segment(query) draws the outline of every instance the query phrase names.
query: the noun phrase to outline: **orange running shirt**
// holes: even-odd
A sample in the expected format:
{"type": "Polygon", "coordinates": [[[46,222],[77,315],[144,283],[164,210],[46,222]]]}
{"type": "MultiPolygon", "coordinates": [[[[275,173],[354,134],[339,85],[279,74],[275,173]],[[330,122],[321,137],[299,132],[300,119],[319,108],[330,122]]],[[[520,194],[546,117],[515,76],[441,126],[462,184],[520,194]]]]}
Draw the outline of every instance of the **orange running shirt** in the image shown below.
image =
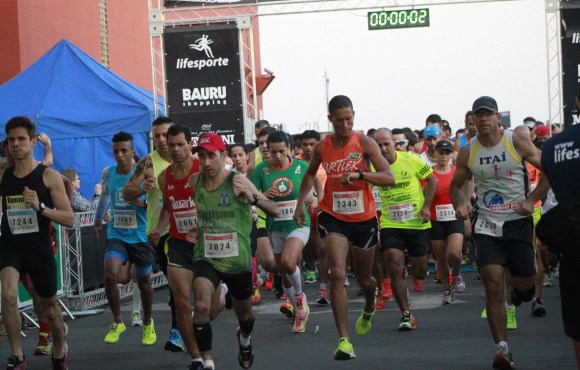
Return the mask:
{"type": "Polygon", "coordinates": [[[340,220],[351,222],[358,222],[368,220],[376,216],[376,207],[372,192],[366,181],[362,181],[354,180],[352,184],[344,186],[340,184],[340,178],[343,173],[355,172],[359,168],[366,172],[371,172],[365,167],[364,156],[364,152],[361,143],[361,133],[356,130],[344,148],[335,148],[332,143],[332,136],[328,135],[323,141],[321,147],[321,159],[322,165],[327,175],[327,179],[324,189],[324,197],[319,207],[325,212],[340,220]]]}

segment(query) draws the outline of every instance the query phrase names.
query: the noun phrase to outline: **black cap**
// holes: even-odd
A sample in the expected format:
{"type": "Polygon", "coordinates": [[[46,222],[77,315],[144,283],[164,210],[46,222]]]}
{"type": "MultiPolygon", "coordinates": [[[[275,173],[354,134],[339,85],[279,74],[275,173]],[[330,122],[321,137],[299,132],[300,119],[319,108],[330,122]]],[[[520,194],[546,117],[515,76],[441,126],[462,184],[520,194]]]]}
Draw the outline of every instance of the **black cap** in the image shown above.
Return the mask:
{"type": "Polygon", "coordinates": [[[479,98],[473,103],[472,111],[475,113],[479,110],[485,110],[490,111],[496,113],[498,112],[498,108],[497,103],[494,98],[487,96],[483,96],[479,98]]]}
{"type": "Polygon", "coordinates": [[[435,147],[435,150],[438,151],[447,151],[452,152],[454,151],[453,146],[453,145],[450,141],[446,140],[442,140],[438,141],[435,147]]]}

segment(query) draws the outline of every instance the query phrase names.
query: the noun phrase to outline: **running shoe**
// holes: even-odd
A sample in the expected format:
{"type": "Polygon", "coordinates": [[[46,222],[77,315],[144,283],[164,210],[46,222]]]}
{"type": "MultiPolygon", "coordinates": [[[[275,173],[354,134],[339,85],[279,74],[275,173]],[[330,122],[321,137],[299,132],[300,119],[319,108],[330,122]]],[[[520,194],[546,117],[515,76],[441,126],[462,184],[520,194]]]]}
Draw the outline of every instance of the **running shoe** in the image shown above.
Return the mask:
{"type": "Polygon", "coordinates": [[[389,279],[383,279],[382,282],[382,298],[386,299],[387,300],[393,297],[392,287],[391,284],[391,280],[389,279]]]}
{"type": "Polygon", "coordinates": [[[325,288],[319,290],[318,299],[317,297],[316,303],[320,305],[327,305],[330,303],[328,298],[327,289],[325,288]]]}
{"type": "Polygon", "coordinates": [[[189,370],[204,370],[204,363],[201,361],[192,361],[190,365],[188,367],[189,370]]]}
{"type": "Polygon", "coordinates": [[[451,304],[454,300],[455,298],[452,290],[447,290],[446,292],[445,290],[443,294],[442,305],[451,304]]]}
{"type": "Polygon", "coordinates": [[[280,299],[283,300],[287,299],[287,297],[286,293],[282,290],[280,291],[276,290],[275,293],[275,295],[276,299],[280,299]]]}
{"type": "Polygon", "coordinates": [[[272,272],[268,273],[264,286],[265,286],[266,290],[271,291],[273,288],[273,284],[274,276],[272,272]]]}
{"type": "Polygon", "coordinates": [[[350,287],[350,283],[347,275],[345,278],[344,286],[346,287],[350,287]]]}
{"type": "Polygon", "coordinates": [[[164,348],[166,351],[175,352],[183,352],[184,350],[184,345],[179,331],[178,330],[173,328],[174,329],[170,329],[169,336],[168,340],[167,340],[164,348]]]}
{"type": "Polygon", "coordinates": [[[352,344],[350,343],[348,339],[343,337],[344,338],[340,338],[338,348],[335,350],[334,355],[334,360],[348,360],[356,358],[356,356],[354,352],[352,344]]]}
{"type": "Polygon", "coordinates": [[[7,365],[6,369],[15,370],[25,370],[27,367],[27,363],[26,358],[24,355],[22,361],[16,356],[12,356],[8,358],[7,365]]]}
{"type": "Polygon", "coordinates": [[[134,311],[131,316],[132,326],[135,327],[140,326],[138,327],[143,326],[143,323],[141,315],[139,311],[134,311]]]}
{"type": "Polygon", "coordinates": [[[236,334],[238,339],[239,347],[238,361],[240,366],[245,369],[249,369],[253,364],[254,356],[251,343],[247,346],[243,346],[240,342],[241,330],[238,326],[236,334]]]}
{"type": "Polygon", "coordinates": [[[361,314],[357,320],[356,324],[355,329],[356,334],[360,336],[365,335],[371,330],[373,323],[376,311],[376,296],[375,298],[374,307],[371,313],[365,312],[363,307],[361,314]]]}
{"type": "Polygon", "coordinates": [[[306,296],[303,291],[300,296],[296,297],[296,312],[294,325],[292,329],[292,333],[304,333],[306,325],[308,321],[310,310],[308,305],[306,296]]]}
{"type": "Polygon", "coordinates": [[[149,324],[143,326],[142,344],[147,346],[155,344],[156,340],[156,333],[155,331],[153,318],[151,318],[151,320],[149,324]]]}
{"type": "Polygon", "coordinates": [[[381,310],[385,308],[388,300],[382,297],[380,294],[376,296],[376,302],[375,306],[377,310],[381,310]]]}
{"type": "Polygon", "coordinates": [[[492,365],[493,369],[500,370],[504,370],[515,369],[516,367],[515,363],[513,362],[513,358],[510,352],[500,349],[496,353],[492,365]]]}
{"type": "Polygon", "coordinates": [[[48,355],[52,354],[53,346],[52,340],[51,336],[47,333],[41,332],[39,332],[38,341],[38,343],[34,351],[34,356],[48,355]]]}
{"type": "Polygon", "coordinates": [[[465,291],[466,286],[464,281],[461,275],[457,275],[459,276],[453,277],[453,283],[452,283],[455,288],[455,291],[459,293],[461,293],[465,291]]]}
{"type": "Polygon", "coordinates": [[[305,278],[304,276],[305,283],[309,284],[316,283],[317,279],[316,280],[316,275],[315,271],[311,271],[309,270],[304,272],[305,278]]]}
{"type": "Polygon", "coordinates": [[[104,339],[104,342],[109,344],[116,343],[119,339],[120,335],[126,330],[126,327],[124,323],[115,323],[111,324],[110,329],[108,333],[104,339]]]}
{"type": "Polygon", "coordinates": [[[541,298],[537,298],[533,301],[532,306],[532,315],[538,317],[542,317],[546,315],[546,310],[544,306],[541,298]]]}
{"type": "Polygon", "coordinates": [[[453,284],[453,277],[452,272],[449,272],[448,278],[448,282],[451,287],[453,284]]]}
{"type": "Polygon", "coordinates": [[[410,331],[416,329],[416,322],[414,316],[408,311],[403,314],[403,316],[400,321],[399,326],[399,331],[410,331]]]}
{"type": "Polygon", "coordinates": [[[485,307],[482,312],[481,317],[483,319],[487,319],[487,312],[485,307]]]}
{"type": "Polygon", "coordinates": [[[424,288],[422,280],[413,279],[414,289],[415,292],[424,292],[424,288]]]}
{"type": "Polygon", "coordinates": [[[52,369],[55,370],[68,370],[67,358],[66,353],[62,358],[56,359],[53,356],[51,360],[52,362],[52,369]]]}
{"type": "Polygon", "coordinates": [[[553,283],[553,273],[551,270],[550,272],[544,273],[543,282],[543,287],[552,287],[553,283]]]}
{"type": "Polygon", "coordinates": [[[261,292],[259,286],[260,285],[255,285],[253,290],[252,297],[252,304],[255,305],[259,303],[261,299],[261,292]]]}
{"type": "Polygon", "coordinates": [[[506,328],[509,330],[513,330],[517,329],[516,312],[516,308],[512,306],[513,307],[505,307],[507,319],[506,322],[506,328]]]}
{"type": "Polygon", "coordinates": [[[286,300],[280,307],[280,312],[286,316],[288,318],[293,318],[294,316],[294,309],[291,303],[287,298],[286,300]]]}

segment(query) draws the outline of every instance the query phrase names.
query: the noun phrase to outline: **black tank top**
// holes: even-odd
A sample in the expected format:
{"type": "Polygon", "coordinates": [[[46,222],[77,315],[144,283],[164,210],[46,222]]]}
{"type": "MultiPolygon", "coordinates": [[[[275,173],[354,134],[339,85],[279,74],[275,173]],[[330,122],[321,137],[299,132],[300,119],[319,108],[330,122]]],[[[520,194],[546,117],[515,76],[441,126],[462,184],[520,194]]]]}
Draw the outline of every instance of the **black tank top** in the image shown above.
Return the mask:
{"type": "Polygon", "coordinates": [[[3,212],[1,222],[1,239],[16,240],[19,248],[42,248],[45,246],[50,246],[51,241],[50,234],[50,220],[36,213],[32,207],[24,203],[22,195],[25,186],[32,190],[36,191],[39,199],[39,203],[44,203],[47,208],[53,208],[54,206],[50,193],[43,181],[43,173],[47,167],[39,163],[36,168],[29,174],[23,178],[19,178],[14,175],[14,167],[7,169],[4,174],[0,183],[0,189],[2,197],[2,206],[3,212]]]}

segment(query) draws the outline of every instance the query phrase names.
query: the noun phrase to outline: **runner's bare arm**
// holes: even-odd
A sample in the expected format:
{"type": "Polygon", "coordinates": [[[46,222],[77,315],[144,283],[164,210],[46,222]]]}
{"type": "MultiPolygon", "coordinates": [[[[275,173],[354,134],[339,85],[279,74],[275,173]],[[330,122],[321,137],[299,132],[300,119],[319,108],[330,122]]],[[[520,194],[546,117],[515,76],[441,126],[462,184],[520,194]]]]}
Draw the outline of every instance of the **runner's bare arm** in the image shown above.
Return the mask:
{"type": "Polygon", "coordinates": [[[515,212],[521,215],[528,215],[532,214],[534,210],[534,206],[539,200],[544,198],[547,194],[550,188],[550,185],[548,181],[546,176],[541,172],[538,173],[539,179],[538,184],[534,190],[528,194],[528,196],[525,201],[520,202],[515,210],[515,212]]]}
{"type": "Polygon", "coordinates": [[[251,162],[248,166],[246,173],[246,177],[249,179],[251,179],[253,172],[255,168],[255,162],[251,162]]]}
{"type": "Polygon", "coordinates": [[[141,158],[137,164],[133,174],[124,188],[123,193],[123,198],[128,201],[133,200],[149,192],[154,188],[156,179],[154,178],[153,165],[150,155],[146,155],[148,156],[141,158]]]}
{"type": "Polygon", "coordinates": [[[167,170],[163,170],[159,175],[158,179],[158,183],[161,190],[163,194],[163,205],[160,214],[158,222],[152,230],[148,235],[148,239],[152,245],[157,245],[162,233],[166,228],[170,221],[169,218],[169,214],[167,211],[167,199],[165,193],[163,193],[163,189],[165,188],[166,174],[167,170]]]}
{"type": "Polygon", "coordinates": [[[531,164],[540,171],[542,171],[541,162],[541,152],[532,142],[529,130],[527,127],[522,125],[515,128],[513,134],[513,143],[516,150],[522,159],[531,164]]]}
{"type": "MultiPolygon", "coordinates": [[[[361,145],[365,153],[369,158],[376,171],[377,172],[363,172],[363,178],[370,183],[379,186],[389,186],[395,184],[395,180],[388,163],[381,153],[379,147],[375,141],[364,135],[361,135],[361,145]]],[[[357,177],[361,175],[357,173],[357,177]]]]}
{"type": "Polygon", "coordinates": [[[471,173],[467,165],[469,157],[469,147],[465,147],[458,154],[456,170],[449,189],[449,194],[456,213],[457,218],[462,220],[470,217],[471,212],[469,200],[465,195],[465,189],[463,188],[471,173]]]}
{"type": "Polygon", "coordinates": [[[318,169],[321,163],[321,148],[322,142],[319,142],[314,146],[312,158],[300,185],[300,189],[296,207],[293,217],[296,222],[299,226],[303,226],[306,222],[304,208],[303,206],[310,193],[316,178],[318,169]]]}
{"type": "Polygon", "coordinates": [[[234,191],[237,197],[246,199],[250,203],[263,210],[267,214],[271,216],[277,217],[279,213],[276,203],[268,199],[263,193],[259,192],[251,181],[246,177],[244,175],[236,174],[233,179],[234,191]]]}
{"type": "MultiPolygon", "coordinates": [[[[72,228],[74,224],[75,220],[70,201],[67,197],[63,181],[60,174],[48,167],[43,174],[43,181],[48,189],[55,208],[53,209],[47,207],[41,215],[59,224],[68,228],[72,228]]],[[[26,194],[25,197],[25,202],[29,203],[37,213],[40,209],[40,202],[35,191],[27,190],[34,193],[30,202],[26,202],[26,194]]]]}
{"type": "Polygon", "coordinates": [[[429,222],[430,218],[430,209],[435,192],[436,192],[437,180],[433,173],[425,178],[426,185],[424,187],[424,193],[425,201],[420,213],[423,223],[429,222]]]}

